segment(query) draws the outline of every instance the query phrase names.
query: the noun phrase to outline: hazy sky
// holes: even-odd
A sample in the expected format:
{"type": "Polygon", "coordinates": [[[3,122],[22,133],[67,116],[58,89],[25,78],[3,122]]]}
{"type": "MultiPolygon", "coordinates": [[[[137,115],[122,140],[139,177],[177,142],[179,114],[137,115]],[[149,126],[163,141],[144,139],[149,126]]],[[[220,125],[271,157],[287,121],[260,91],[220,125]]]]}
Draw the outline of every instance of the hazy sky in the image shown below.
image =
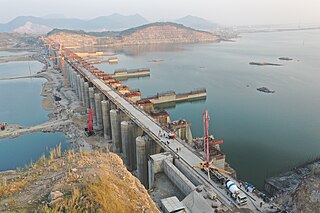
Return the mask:
{"type": "Polygon", "coordinates": [[[292,23],[296,24],[313,23],[320,23],[320,0],[218,0],[124,0],[0,0],[0,23],[7,22],[17,16],[23,15],[44,16],[50,14],[63,14],[67,17],[87,19],[114,13],[120,13],[126,15],[134,14],[138,13],[151,21],[162,21],[175,19],[189,14],[197,16],[225,25],[273,24],[287,24],[292,23]]]}

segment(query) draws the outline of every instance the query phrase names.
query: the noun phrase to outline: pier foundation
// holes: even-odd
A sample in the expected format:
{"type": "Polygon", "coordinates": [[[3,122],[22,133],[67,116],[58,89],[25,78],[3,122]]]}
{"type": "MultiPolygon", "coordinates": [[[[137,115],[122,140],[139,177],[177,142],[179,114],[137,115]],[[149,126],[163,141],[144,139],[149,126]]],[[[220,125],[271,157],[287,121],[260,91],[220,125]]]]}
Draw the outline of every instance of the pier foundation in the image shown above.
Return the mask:
{"type": "Polygon", "coordinates": [[[80,79],[80,85],[81,89],[80,90],[81,92],[81,96],[82,104],[80,105],[85,106],[85,95],[84,82],[85,82],[82,76],[80,79]]]}
{"type": "Polygon", "coordinates": [[[104,100],[102,101],[101,102],[102,112],[103,128],[104,136],[105,140],[111,140],[111,131],[110,114],[110,101],[104,100]]]}
{"type": "Polygon", "coordinates": [[[94,93],[94,89],[93,87],[89,87],[89,96],[90,108],[92,109],[93,113],[93,123],[95,127],[97,124],[96,111],[95,106],[94,93]]]}
{"type": "Polygon", "coordinates": [[[76,77],[77,79],[76,72],[74,71],[72,71],[73,86],[73,90],[77,95],[77,82],[76,77]]]}
{"type": "Polygon", "coordinates": [[[142,129],[136,125],[133,121],[122,121],[121,124],[121,132],[122,146],[122,150],[124,158],[124,161],[126,166],[129,171],[133,171],[137,169],[136,150],[136,139],[137,137],[142,135],[143,133],[142,129]]]}
{"type": "Polygon", "coordinates": [[[112,143],[112,151],[116,153],[120,153],[122,151],[121,136],[121,124],[120,126],[121,121],[121,117],[120,110],[113,109],[111,110],[110,111],[110,121],[111,125],[112,143]]]}
{"type": "Polygon", "coordinates": [[[103,125],[102,111],[101,98],[101,94],[99,93],[95,93],[94,95],[95,99],[95,104],[96,114],[97,124],[97,128],[95,129],[99,130],[102,130],[103,128],[102,123],[103,125]]]}
{"type": "Polygon", "coordinates": [[[137,176],[141,183],[148,189],[148,168],[147,149],[147,143],[148,139],[147,136],[140,136],[136,138],[136,147],[137,165],[137,176]]]}
{"type": "Polygon", "coordinates": [[[84,82],[84,93],[85,97],[84,95],[85,100],[84,98],[85,107],[87,108],[87,112],[89,112],[90,107],[89,94],[89,84],[88,82],[84,82]]]}
{"type": "Polygon", "coordinates": [[[78,92],[77,93],[79,101],[81,102],[82,100],[81,88],[80,79],[81,78],[79,74],[77,74],[77,86],[78,92]]]}
{"type": "Polygon", "coordinates": [[[129,149],[129,145],[133,139],[134,140],[135,140],[134,133],[133,135],[134,127],[134,126],[132,122],[128,121],[122,121],[121,124],[121,131],[122,147],[122,151],[124,159],[124,162],[126,166],[129,171],[133,171],[129,168],[133,167],[131,166],[130,157],[130,152],[132,152],[134,151],[129,149]]]}

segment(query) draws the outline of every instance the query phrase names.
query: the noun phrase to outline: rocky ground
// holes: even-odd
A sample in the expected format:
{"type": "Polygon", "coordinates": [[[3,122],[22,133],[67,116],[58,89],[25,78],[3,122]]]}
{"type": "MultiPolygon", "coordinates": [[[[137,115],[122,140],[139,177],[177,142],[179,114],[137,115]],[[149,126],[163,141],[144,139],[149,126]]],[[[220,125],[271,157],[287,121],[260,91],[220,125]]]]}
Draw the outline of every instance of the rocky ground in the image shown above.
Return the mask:
{"type": "Polygon", "coordinates": [[[99,151],[74,153],[73,151],[69,151],[62,157],[60,147],[50,151],[50,158],[41,157],[40,160],[29,168],[24,170],[10,171],[0,173],[0,212],[12,211],[19,212],[23,211],[30,212],[134,212],[159,212],[146,190],[138,180],[128,172],[122,161],[116,154],[110,153],[103,153],[99,151]]]}
{"type": "Polygon", "coordinates": [[[311,213],[320,212],[320,176],[318,175],[311,175],[309,176],[304,178],[295,190],[291,192],[287,192],[281,195],[276,199],[276,203],[284,210],[288,212],[296,212],[311,213]]]}

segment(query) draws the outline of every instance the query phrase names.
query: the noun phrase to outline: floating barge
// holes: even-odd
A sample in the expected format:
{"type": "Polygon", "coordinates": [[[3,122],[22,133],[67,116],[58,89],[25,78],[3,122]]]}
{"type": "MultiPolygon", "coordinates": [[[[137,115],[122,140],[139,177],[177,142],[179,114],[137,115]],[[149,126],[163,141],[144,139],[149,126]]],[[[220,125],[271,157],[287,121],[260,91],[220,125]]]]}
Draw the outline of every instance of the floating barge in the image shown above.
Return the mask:
{"type": "Polygon", "coordinates": [[[140,68],[138,69],[123,69],[115,70],[114,74],[110,76],[114,77],[113,78],[121,80],[130,78],[143,77],[150,76],[150,69],[148,68],[140,68]]]}
{"type": "Polygon", "coordinates": [[[150,97],[144,99],[146,99],[153,103],[155,105],[167,103],[172,102],[182,102],[199,100],[206,99],[207,95],[206,89],[197,89],[187,93],[176,94],[174,91],[165,92],[163,93],[158,93],[157,95],[150,97]]]}

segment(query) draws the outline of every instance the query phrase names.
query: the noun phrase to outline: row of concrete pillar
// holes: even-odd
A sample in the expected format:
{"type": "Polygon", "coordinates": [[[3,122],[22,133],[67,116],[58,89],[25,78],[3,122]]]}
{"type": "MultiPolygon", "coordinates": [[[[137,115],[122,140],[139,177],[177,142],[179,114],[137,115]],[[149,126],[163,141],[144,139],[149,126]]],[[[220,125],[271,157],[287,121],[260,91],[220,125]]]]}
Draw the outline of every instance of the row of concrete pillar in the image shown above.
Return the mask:
{"type": "Polygon", "coordinates": [[[137,175],[141,182],[146,187],[148,187],[148,156],[160,152],[160,146],[158,145],[147,136],[143,136],[143,130],[139,127],[124,113],[119,109],[117,109],[115,104],[110,100],[107,99],[101,92],[96,90],[94,86],[90,82],[86,82],[85,78],[75,71],[66,63],[65,68],[68,80],[73,90],[79,99],[82,106],[86,107],[87,113],[91,108],[93,112],[93,121],[95,132],[102,132],[105,139],[108,143],[112,142],[111,150],[116,153],[122,153],[124,160],[124,162],[129,171],[137,170],[137,175]]]}

